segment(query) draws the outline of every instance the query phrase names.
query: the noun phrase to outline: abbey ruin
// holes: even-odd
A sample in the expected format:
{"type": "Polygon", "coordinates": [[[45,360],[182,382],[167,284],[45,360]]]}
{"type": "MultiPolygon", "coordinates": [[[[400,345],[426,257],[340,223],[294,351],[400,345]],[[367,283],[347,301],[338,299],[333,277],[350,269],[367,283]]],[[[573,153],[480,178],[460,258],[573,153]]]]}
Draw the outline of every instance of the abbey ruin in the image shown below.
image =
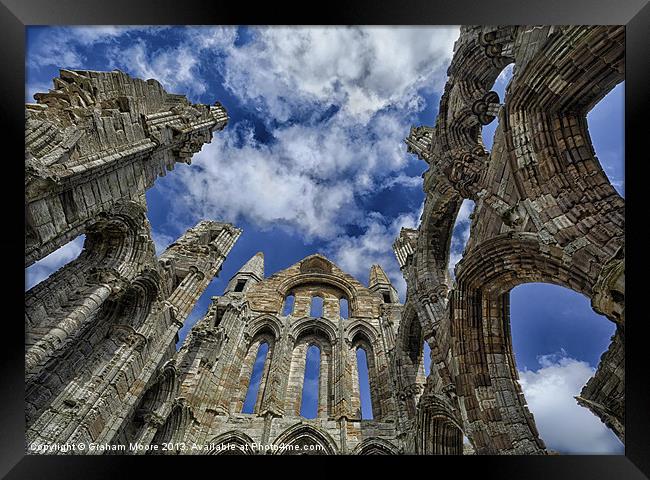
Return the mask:
{"type": "Polygon", "coordinates": [[[624,201],[608,180],[591,144],[585,115],[624,78],[624,26],[461,27],[436,120],[405,133],[407,148],[429,165],[422,182],[426,198],[419,228],[402,230],[393,247],[408,287],[404,305],[380,265],[371,266],[367,286],[318,253],[267,277],[261,251],[240,268],[176,351],[179,330],[243,231],[235,226],[206,218],[156,256],[147,215],[145,191],[179,162],[187,162],[228,123],[224,106],[191,104],[184,96],[167,93],[157,81],[133,79],[123,72],[61,71],[50,92],[35,94],[36,103],[26,105],[25,143],[26,231],[25,262],[27,267],[83,233],[87,236],[80,256],[25,293],[25,361],[27,444],[137,444],[144,447],[133,454],[548,454],[519,385],[510,334],[509,291],[522,283],[545,282],[565,287],[589,297],[594,310],[616,324],[616,332],[594,375],[576,398],[624,441],[624,201]],[[449,272],[450,241],[462,200],[475,201],[469,241],[453,278],[449,272]],[[307,351],[316,346],[320,356],[316,418],[300,417],[307,351]],[[357,350],[366,354],[373,419],[362,419],[357,350]],[[243,411],[256,358],[264,359],[259,387],[251,409],[243,411]],[[498,76],[512,63],[515,68],[504,99],[491,90],[498,76]],[[498,121],[491,152],[483,146],[482,126],[498,121]],[[424,341],[431,347],[431,373],[424,375],[424,341]],[[219,446],[203,452],[182,449],[190,444],[219,446]],[[312,314],[315,299],[322,301],[322,313],[312,314]]]}

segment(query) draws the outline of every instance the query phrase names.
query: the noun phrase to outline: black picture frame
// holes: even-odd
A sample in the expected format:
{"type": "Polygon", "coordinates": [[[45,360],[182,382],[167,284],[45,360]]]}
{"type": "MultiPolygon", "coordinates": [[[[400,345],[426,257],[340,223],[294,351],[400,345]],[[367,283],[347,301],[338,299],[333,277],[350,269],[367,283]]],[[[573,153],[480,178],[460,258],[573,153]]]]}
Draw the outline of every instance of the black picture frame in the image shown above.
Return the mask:
{"type": "MultiPolygon", "coordinates": [[[[354,459],[347,471],[323,470],[338,475],[367,475],[367,470],[353,470],[369,465],[381,468],[385,465],[398,474],[431,476],[461,474],[472,468],[483,477],[538,479],[650,479],[650,384],[643,356],[647,349],[641,307],[643,237],[638,230],[643,216],[640,194],[643,190],[641,168],[647,154],[643,144],[648,128],[650,49],[650,7],[647,0],[494,0],[479,2],[475,0],[326,2],[283,6],[275,2],[260,3],[199,0],[0,0],[1,67],[4,74],[0,83],[2,132],[4,151],[2,197],[4,231],[0,237],[5,274],[3,307],[5,332],[12,325],[13,332],[6,333],[2,348],[0,414],[0,475],[10,478],[114,478],[125,475],[141,464],[182,475],[200,475],[195,459],[170,462],[169,457],[145,460],[128,456],[53,456],[25,455],[24,426],[24,331],[20,312],[24,310],[24,287],[13,277],[24,271],[21,258],[24,247],[24,212],[19,207],[24,171],[20,158],[24,149],[25,29],[28,25],[75,25],[224,24],[373,25],[550,24],[626,24],[626,80],[625,87],[626,157],[633,160],[626,162],[627,246],[627,275],[626,308],[629,319],[626,347],[626,443],[624,456],[473,457],[394,457],[354,459]],[[9,145],[17,151],[7,153],[9,145]]],[[[212,476],[234,474],[233,465],[225,466],[222,459],[200,469],[212,476]]],[[[293,473],[309,475],[320,471],[314,458],[310,456],[309,463],[293,473]]],[[[243,476],[267,474],[248,463],[237,467],[251,469],[243,476]]],[[[263,457],[266,468],[274,468],[274,462],[285,461],[263,457]]],[[[331,466],[340,459],[326,458],[323,466],[331,466]]]]}

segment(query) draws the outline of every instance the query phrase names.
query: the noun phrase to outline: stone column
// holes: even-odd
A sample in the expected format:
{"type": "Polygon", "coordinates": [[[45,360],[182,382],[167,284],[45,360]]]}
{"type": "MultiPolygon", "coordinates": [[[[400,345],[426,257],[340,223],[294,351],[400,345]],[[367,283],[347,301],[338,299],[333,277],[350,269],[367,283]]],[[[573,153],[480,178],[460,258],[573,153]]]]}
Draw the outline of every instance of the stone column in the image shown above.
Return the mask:
{"type": "Polygon", "coordinates": [[[96,316],[107,299],[124,291],[127,281],[112,270],[96,270],[91,281],[96,284],[85,293],[82,303],[69,313],[52,329],[26,351],[25,360],[26,382],[31,381],[42,369],[45,363],[73,337],[77,336],[96,316]]]}
{"type": "Polygon", "coordinates": [[[300,416],[302,394],[306,363],[307,343],[302,342],[293,349],[287,387],[287,393],[285,401],[285,411],[296,416],[300,416]]]}
{"type": "Polygon", "coordinates": [[[347,351],[349,362],[348,362],[350,370],[350,407],[351,419],[361,419],[362,417],[361,409],[360,386],[358,367],[358,363],[356,355],[356,349],[352,344],[348,344],[345,342],[349,347],[347,351]]]}
{"type": "Polygon", "coordinates": [[[270,358],[269,378],[264,392],[260,410],[261,414],[269,412],[276,416],[282,416],[284,413],[284,394],[291,361],[291,346],[292,344],[288,335],[283,335],[276,342],[273,350],[273,354],[270,358]]]}
{"type": "Polygon", "coordinates": [[[326,349],[321,344],[320,349],[320,369],[319,374],[318,411],[317,415],[318,417],[327,419],[331,413],[331,400],[330,402],[332,384],[331,365],[331,350],[326,349]]]}

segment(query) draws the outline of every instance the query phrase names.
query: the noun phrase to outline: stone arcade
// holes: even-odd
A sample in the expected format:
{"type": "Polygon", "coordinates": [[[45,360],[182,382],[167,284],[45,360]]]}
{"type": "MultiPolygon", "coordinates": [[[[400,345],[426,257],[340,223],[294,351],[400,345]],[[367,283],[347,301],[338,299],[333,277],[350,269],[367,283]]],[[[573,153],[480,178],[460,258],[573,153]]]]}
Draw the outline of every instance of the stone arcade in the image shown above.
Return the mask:
{"type": "Polygon", "coordinates": [[[590,298],[594,309],[616,324],[616,332],[595,373],[575,401],[593,412],[624,441],[624,201],[609,182],[591,146],[585,114],[624,78],[624,28],[610,26],[548,27],[461,27],[435,125],[414,127],[406,139],[407,147],[429,165],[422,184],[427,198],[419,228],[402,230],[393,247],[409,289],[403,306],[381,266],[373,265],[367,287],[318,253],[266,278],[263,253],[256,254],[239,270],[176,352],[178,331],[242,232],[233,225],[202,220],[156,258],[146,211],[145,192],[161,174],[190,159],[228,120],[223,106],[192,105],[184,96],[168,94],[156,80],[141,81],[119,72],[63,71],[50,92],[35,95],[37,103],[26,105],[26,267],[83,233],[87,236],[81,256],[26,293],[26,402],[27,442],[31,445],[82,443],[142,446],[131,453],[312,454],[548,454],[518,383],[510,336],[509,291],[524,282],[546,282],[567,287],[590,298]],[[452,230],[463,198],[475,201],[470,238],[452,280],[448,268],[452,230]],[[301,418],[300,409],[307,348],[315,345],[321,355],[316,419],[301,418]],[[373,420],[361,419],[356,349],[364,349],[367,359],[373,420]],[[252,413],[241,413],[260,346],[268,349],[252,413]],[[504,99],[489,89],[509,64],[515,65],[504,99]],[[482,126],[498,120],[492,151],[486,151],[481,138],[482,126]],[[431,373],[424,376],[423,342],[431,348],[431,373]],[[313,317],[309,307],[316,297],[323,300],[323,313],[313,317]],[[182,449],[191,444],[215,446],[202,452],[182,449]]]}

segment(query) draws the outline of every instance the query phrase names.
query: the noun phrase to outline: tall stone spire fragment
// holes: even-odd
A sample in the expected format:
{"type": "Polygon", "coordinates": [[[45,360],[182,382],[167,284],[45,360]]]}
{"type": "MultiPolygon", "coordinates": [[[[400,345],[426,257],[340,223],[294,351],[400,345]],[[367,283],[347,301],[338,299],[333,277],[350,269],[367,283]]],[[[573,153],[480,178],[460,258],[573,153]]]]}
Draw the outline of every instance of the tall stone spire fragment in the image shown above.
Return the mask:
{"type": "Polygon", "coordinates": [[[231,279],[226,290],[232,292],[243,292],[247,287],[264,279],[264,256],[263,252],[258,252],[245,263],[240,269],[231,279]]]}
{"type": "Polygon", "coordinates": [[[385,303],[398,303],[398,298],[397,293],[385,272],[380,265],[376,264],[371,266],[369,278],[369,290],[373,292],[377,292],[381,293],[385,303]]]}

